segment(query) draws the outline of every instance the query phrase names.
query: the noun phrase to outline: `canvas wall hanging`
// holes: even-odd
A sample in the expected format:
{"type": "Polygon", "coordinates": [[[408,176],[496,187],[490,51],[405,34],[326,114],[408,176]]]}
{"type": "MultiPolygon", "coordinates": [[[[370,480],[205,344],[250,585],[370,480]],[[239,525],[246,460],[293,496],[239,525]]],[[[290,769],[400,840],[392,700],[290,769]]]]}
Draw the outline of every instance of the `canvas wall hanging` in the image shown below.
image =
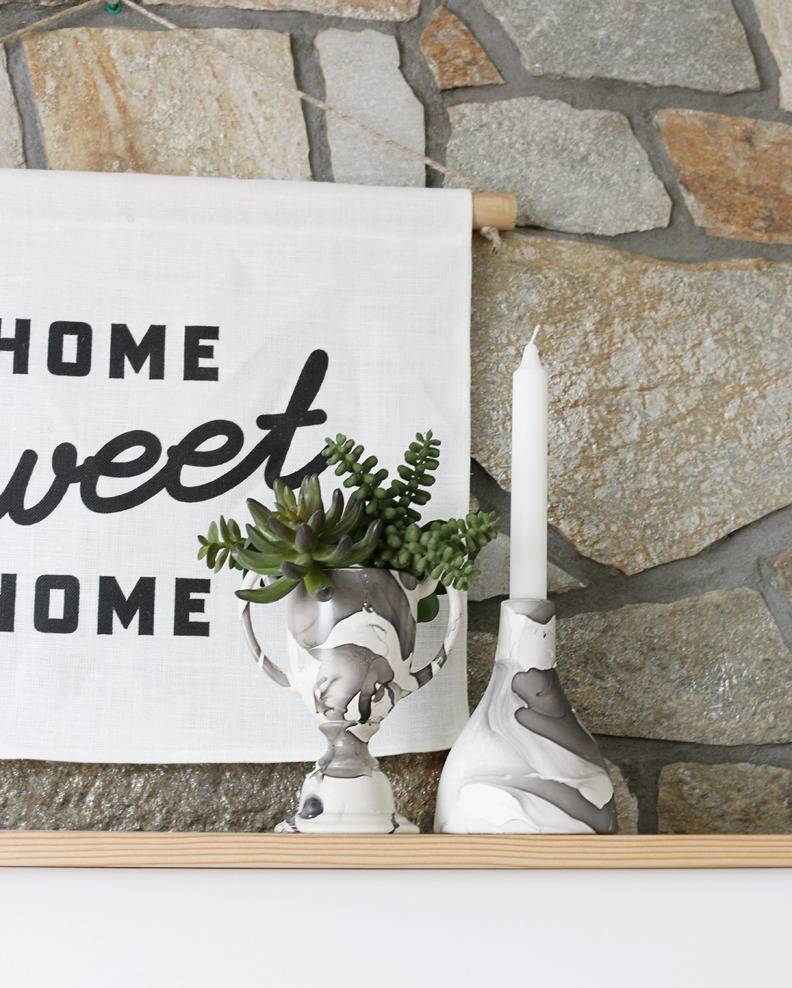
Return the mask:
{"type": "MultiPolygon", "coordinates": [[[[332,185],[22,171],[0,173],[0,205],[4,247],[0,278],[0,580],[0,757],[139,762],[309,759],[316,756],[316,729],[307,711],[261,674],[246,652],[233,591],[240,578],[227,572],[212,580],[194,557],[195,535],[211,516],[242,514],[246,495],[267,499],[279,474],[292,481],[325,464],[319,455],[325,436],[346,431],[380,451],[383,462],[399,463],[406,436],[431,426],[443,440],[443,483],[433,504],[439,514],[454,516],[467,512],[469,463],[469,321],[471,198],[467,191],[360,188],[332,185]]],[[[467,717],[463,632],[438,688],[431,684],[389,719],[373,745],[376,754],[448,748],[467,717]]],[[[276,607],[256,609],[257,634],[278,653],[283,639],[283,615],[276,607]]],[[[443,621],[422,632],[428,652],[440,646],[443,621]]],[[[331,492],[335,477],[325,471],[321,485],[331,492]]]]}

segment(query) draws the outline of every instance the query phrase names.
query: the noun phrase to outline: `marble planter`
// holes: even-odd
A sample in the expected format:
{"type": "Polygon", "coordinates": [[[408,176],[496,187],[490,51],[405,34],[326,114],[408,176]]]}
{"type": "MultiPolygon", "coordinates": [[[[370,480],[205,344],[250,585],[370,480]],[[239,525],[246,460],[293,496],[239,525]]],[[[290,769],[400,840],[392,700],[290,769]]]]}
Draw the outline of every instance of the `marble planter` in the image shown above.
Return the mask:
{"type": "MultiPolygon", "coordinates": [[[[449,608],[448,628],[442,647],[432,661],[415,671],[412,667],[416,643],[416,619],[418,602],[436,589],[436,580],[419,581],[408,573],[372,568],[347,568],[333,571],[334,595],[328,602],[316,602],[300,584],[286,599],[288,671],[275,664],[262,650],[253,628],[249,603],[242,607],[241,620],[249,647],[261,669],[279,684],[297,692],[314,715],[328,746],[305,781],[295,816],[275,829],[308,833],[384,833],[417,831],[414,825],[397,814],[390,784],[367,746],[395,704],[430,681],[442,667],[458,633],[462,611],[462,596],[456,591],[448,590],[449,608]]],[[[264,578],[249,572],[244,584],[247,589],[255,586],[264,578]]]]}
{"type": "Polygon", "coordinates": [[[561,686],[555,663],[555,619],[553,605],[546,601],[506,600],[501,606],[499,636],[493,672],[485,694],[451,750],[441,775],[434,830],[443,833],[522,833],[569,834],[615,833],[616,817],[612,784],[595,740],[580,723],[561,686]]]}

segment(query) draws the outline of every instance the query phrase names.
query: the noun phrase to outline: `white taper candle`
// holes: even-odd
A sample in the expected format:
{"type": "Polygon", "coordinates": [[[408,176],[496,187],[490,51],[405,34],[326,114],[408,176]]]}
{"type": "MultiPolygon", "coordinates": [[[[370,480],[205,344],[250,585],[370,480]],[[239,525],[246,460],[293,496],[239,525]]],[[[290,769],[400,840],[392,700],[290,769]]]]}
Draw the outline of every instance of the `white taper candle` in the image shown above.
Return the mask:
{"type": "Polygon", "coordinates": [[[547,375],[534,342],[538,331],[538,326],[523,353],[521,364],[513,375],[512,435],[510,595],[512,599],[545,599],[547,594],[547,424],[548,405],[547,375]]]}

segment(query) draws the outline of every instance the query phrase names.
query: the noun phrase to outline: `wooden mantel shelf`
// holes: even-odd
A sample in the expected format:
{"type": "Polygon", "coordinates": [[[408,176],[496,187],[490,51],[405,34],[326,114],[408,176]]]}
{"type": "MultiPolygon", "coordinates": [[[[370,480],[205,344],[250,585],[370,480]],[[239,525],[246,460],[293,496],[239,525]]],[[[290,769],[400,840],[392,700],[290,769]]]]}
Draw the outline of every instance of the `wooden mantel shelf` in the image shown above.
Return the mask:
{"type": "Polygon", "coordinates": [[[315,836],[239,833],[192,833],[0,831],[0,867],[318,869],[585,869],[792,868],[792,835],[742,836],[541,836],[477,835],[473,836],[409,835],[394,836],[362,835],[315,836]]]}

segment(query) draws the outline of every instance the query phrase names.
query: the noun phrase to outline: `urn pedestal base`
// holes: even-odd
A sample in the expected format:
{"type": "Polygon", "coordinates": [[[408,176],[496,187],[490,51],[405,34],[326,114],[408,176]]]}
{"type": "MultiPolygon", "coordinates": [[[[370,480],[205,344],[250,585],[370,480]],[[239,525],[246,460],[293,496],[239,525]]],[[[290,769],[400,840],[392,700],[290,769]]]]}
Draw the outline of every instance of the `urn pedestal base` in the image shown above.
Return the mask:
{"type": "Polygon", "coordinates": [[[298,810],[294,817],[279,824],[275,829],[280,833],[383,833],[418,833],[417,826],[396,813],[391,785],[383,772],[376,768],[370,774],[351,778],[341,778],[324,775],[318,766],[306,778],[302,788],[298,810]]]}

